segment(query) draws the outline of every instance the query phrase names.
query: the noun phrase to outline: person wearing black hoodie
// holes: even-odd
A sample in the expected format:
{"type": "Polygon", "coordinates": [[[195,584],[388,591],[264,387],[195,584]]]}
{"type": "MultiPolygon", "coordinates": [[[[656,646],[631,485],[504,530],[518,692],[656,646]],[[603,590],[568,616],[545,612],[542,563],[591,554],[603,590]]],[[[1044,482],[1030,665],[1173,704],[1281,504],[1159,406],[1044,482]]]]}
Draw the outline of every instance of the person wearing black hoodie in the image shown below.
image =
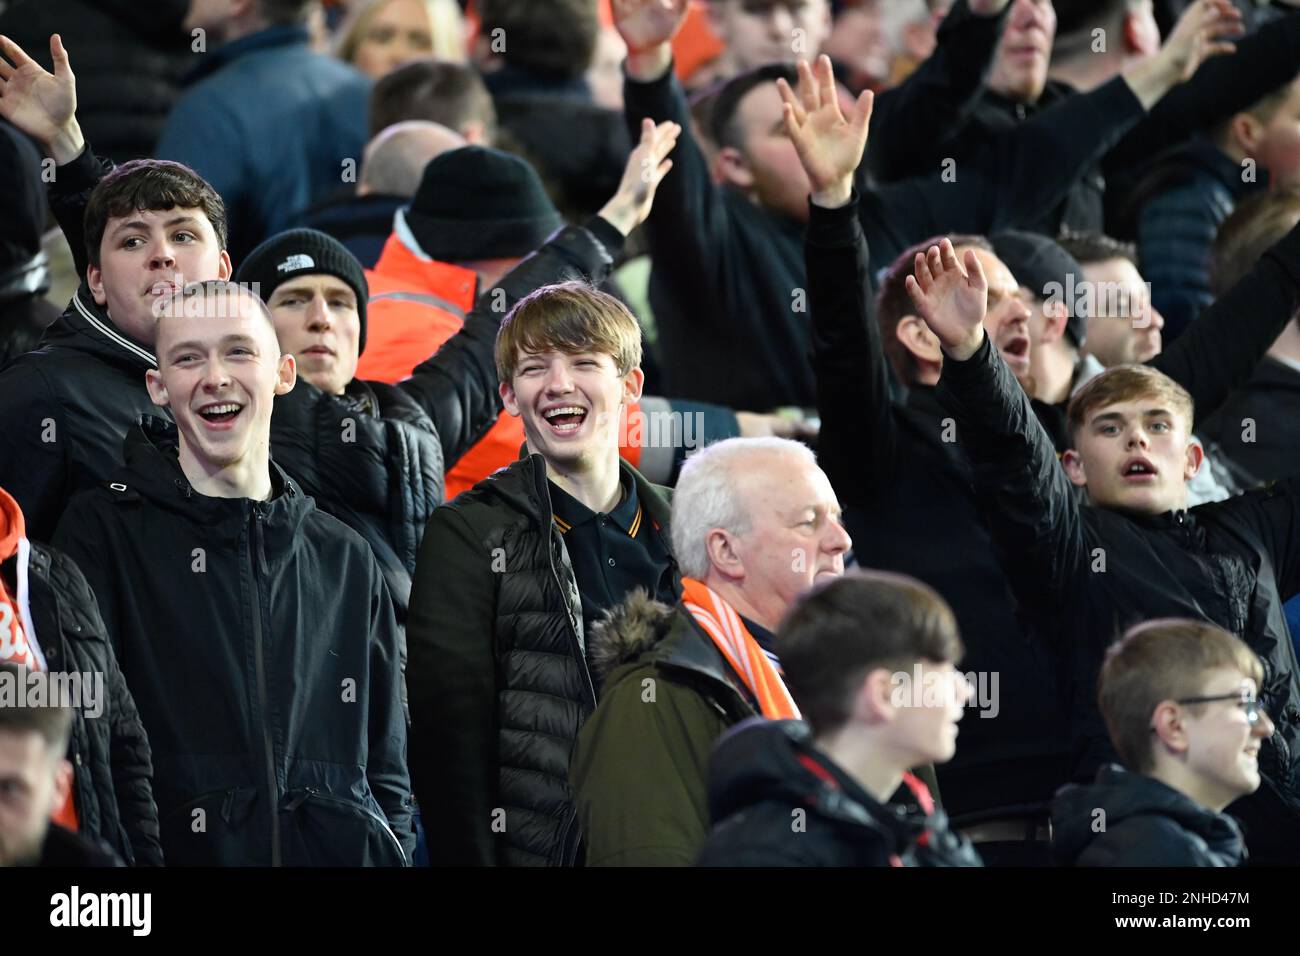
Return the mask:
{"type": "Polygon", "coordinates": [[[160,303],[158,330],[159,368],[146,376],[151,397],[176,423],[146,416],[124,440],[124,462],[111,481],[77,496],[64,513],[54,539],[87,573],[152,745],[162,846],[170,865],[405,865],[414,848],[396,619],[381,570],[370,548],[358,534],[325,513],[268,456],[273,398],[294,388],[295,358],[279,350],[270,313],[260,299],[230,282],[193,283],[160,303]]]}
{"type": "Polygon", "coordinates": [[[1130,629],[1108,652],[1100,677],[1098,702],[1112,741],[1129,769],[1114,765],[1102,766],[1093,785],[1069,785],[1060,791],[1053,806],[1053,852],[1059,864],[1079,866],[1237,866],[1247,857],[1240,827],[1223,809],[1262,784],[1258,763],[1262,741],[1271,735],[1274,726],[1256,696],[1264,671],[1258,658],[1240,639],[1213,625],[1198,621],[1169,619],[1148,622],[1130,629]]]}
{"type": "Polygon", "coordinates": [[[737,726],[717,745],[710,764],[709,805],[714,826],[698,859],[698,866],[981,866],[980,858],[966,838],[948,829],[946,816],[907,768],[950,759],[956,747],[957,725],[969,688],[953,664],[963,653],[953,614],[936,592],[912,578],[878,572],[852,573],[805,594],[791,610],[775,636],[785,678],[806,722],[751,719],[737,726]],[[910,798],[891,797],[903,785],[910,798]]]}

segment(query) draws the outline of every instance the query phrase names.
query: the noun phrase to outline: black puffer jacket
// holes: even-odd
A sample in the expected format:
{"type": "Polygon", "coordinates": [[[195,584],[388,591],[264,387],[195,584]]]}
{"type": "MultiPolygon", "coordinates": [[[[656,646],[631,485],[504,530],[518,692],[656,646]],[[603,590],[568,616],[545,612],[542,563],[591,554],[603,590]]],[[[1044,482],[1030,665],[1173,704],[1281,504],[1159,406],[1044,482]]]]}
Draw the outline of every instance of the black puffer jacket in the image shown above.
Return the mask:
{"type": "Polygon", "coordinates": [[[188,5],[184,0],[153,0],[145,4],[135,0],[19,0],[0,16],[0,32],[14,40],[46,69],[50,71],[49,37],[59,32],[77,78],[78,119],[87,137],[118,162],[152,155],[168,115],[179,94],[182,77],[202,56],[192,49],[193,38],[181,29],[188,5]]]}
{"type": "MultiPolygon", "coordinates": [[[[544,458],[533,454],[492,475],[435,512],[422,543],[407,629],[409,652],[407,676],[412,724],[411,767],[434,862],[467,865],[572,865],[578,857],[579,827],[569,780],[570,759],[577,735],[596,703],[584,636],[581,600],[567,548],[554,524],[544,458]]],[[[667,494],[620,460],[621,469],[635,482],[638,499],[657,534],[668,535],[669,509],[667,494]]]]}
{"type": "Polygon", "coordinates": [[[1055,798],[1052,815],[1054,857],[1059,865],[1090,867],[1230,867],[1240,865],[1247,854],[1239,826],[1230,816],[1203,807],[1184,794],[1151,777],[1129,773],[1116,764],[1101,768],[1093,785],[1066,785],[1055,798]]]}
{"type": "Polygon", "coordinates": [[[267,502],[206,497],[195,492],[179,467],[175,426],[149,417],[125,440],[124,465],[109,483],[79,496],[64,513],[55,541],[86,571],[151,740],[163,848],[169,865],[402,865],[414,848],[406,758],[406,727],[399,700],[398,633],[386,587],[370,549],[356,533],[322,511],[272,463],[273,498],[267,502]]]}
{"type": "MultiPolygon", "coordinates": [[[[124,680],[90,586],[75,563],[57,550],[33,543],[28,562],[29,597],[33,628],[50,671],[103,676],[101,713],[88,720],[85,708],[76,708],[68,757],[74,768],[74,796],[80,833],[106,842],[128,865],[161,865],[163,861],[152,784],[152,763],[148,739],[131,694],[124,680]]],[[[16,569],[17,555],[2,568],[7,579],[16,569]]]]}
{"type": "Polygon", "coordinates": [[[949,829],[944,811],[934,806],[924,788],[914,781],[905,783],[892,802],[880,804],[828,756],[813,745],[810,726],[801,721],[769,721],[754,717],[731,730],[717,745],[710,763],[709,802],[714,825],[696,865],[708,867],[776,867],[982,866],[981,860],[965,837],[949,829]],[[900,802],[903,791],[909,790],[914,799],[900,802]]]}
{"type": "Polygon", "coordinates": [[[1166,617],[1205,619],[1241,636],[1264,663],[1260,695],[1277,728],[1262,745],[1259,764],[1266,785],[1233,806],[1246,825],[1253,855],[1300,853],[1300,671],[1283,612],[1283,602],[1300,591],[1300,478],[1221,502],[1153,516],[1079,505],[1050,440],[1008,368],[986,337],[979,351],[964,363],[946,358],[937,395],[956,418],[962,446],[973,462],[976,488],[988,508],[990,525],[1016,596],[1034,632],[1054,645],[1069,666],[1068,687],[1076,779],[1090,779],[1099,766],[1116,759],[1096,703],[1097,680],[1106,648],[1128,628],[1144,620],[1166,617]]]}

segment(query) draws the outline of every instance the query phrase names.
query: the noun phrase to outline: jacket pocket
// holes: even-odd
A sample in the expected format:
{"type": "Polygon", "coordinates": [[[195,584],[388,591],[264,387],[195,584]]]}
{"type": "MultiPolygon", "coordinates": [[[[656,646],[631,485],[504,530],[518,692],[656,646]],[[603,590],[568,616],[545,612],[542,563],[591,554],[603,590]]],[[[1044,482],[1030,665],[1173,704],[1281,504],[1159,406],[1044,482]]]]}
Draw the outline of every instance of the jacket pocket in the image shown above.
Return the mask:
{"type": "Polygon", "coordinates": [[[260,794],[252,788],[228,788],[207,792],[169,811],[160,821],[160,834],[165,864],[169,866],[265,866],[271,863],[269,823],[264,812],[256,813],[260,794]]]}
{"type": "Polygon", "coordinates": [[[288,792],[280,807],[286,866],[408,866],[409,862],[400,842],[381,813],[353,799],[332,794],[316,787],[306,787],[288,792]]]}

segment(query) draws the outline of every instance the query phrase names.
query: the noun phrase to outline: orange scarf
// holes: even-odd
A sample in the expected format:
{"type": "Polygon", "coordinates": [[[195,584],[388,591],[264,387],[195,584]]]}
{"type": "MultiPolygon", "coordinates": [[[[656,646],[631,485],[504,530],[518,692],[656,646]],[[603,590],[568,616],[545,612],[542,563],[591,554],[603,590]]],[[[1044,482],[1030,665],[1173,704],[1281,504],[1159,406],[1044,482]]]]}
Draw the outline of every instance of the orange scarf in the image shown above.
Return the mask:
{"type": "Polygon", "coordinates": [[[800,719],[800,713],[776,669],[736,612],[725,600],[700,581],[682,577],[683,605],[700,627],[707,633],[730,666],[758,702],[762,716],[769,719],[800,719]]]}

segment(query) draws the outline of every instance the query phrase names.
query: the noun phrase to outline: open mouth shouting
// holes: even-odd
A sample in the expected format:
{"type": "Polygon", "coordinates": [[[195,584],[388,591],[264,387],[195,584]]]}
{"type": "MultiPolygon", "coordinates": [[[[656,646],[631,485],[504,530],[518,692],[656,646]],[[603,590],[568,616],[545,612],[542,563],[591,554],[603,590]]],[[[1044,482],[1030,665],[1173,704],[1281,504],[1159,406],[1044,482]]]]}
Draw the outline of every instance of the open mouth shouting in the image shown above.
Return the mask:
{"type": "Polygon", "coordinates": [[[1132,484],[1154,484],[1158,477],[1158,469],[1145,457],[1138,456],[1126,460],[1121,468],[1121,474],[1125,481],[1132,484]]]}
{"type": "Polygon", "coordinates": [[[553,406],[542,411],[542,416],[552,432],[560,437],[574,434],[579,430],[587,417],[588,411],[580,406],[570,404],[553,406]]]}
{"type": "Polygon", "coordinates": [[[1004,359],[1014,372],[1018,374],[1029,371],[1030,363],[1029,355],[1030,345],[1030,339],[1024,334],[1015,334],[1004,339],[999,345],[999,350],[1004,359]]]}
{"type": "Polygon", "coordinates": [[[245,408],[241,403],[226,401],[209,403],[197,408],[198,414],[208,428],[214,430],[224,430],[231,427],[245,408]]]}

